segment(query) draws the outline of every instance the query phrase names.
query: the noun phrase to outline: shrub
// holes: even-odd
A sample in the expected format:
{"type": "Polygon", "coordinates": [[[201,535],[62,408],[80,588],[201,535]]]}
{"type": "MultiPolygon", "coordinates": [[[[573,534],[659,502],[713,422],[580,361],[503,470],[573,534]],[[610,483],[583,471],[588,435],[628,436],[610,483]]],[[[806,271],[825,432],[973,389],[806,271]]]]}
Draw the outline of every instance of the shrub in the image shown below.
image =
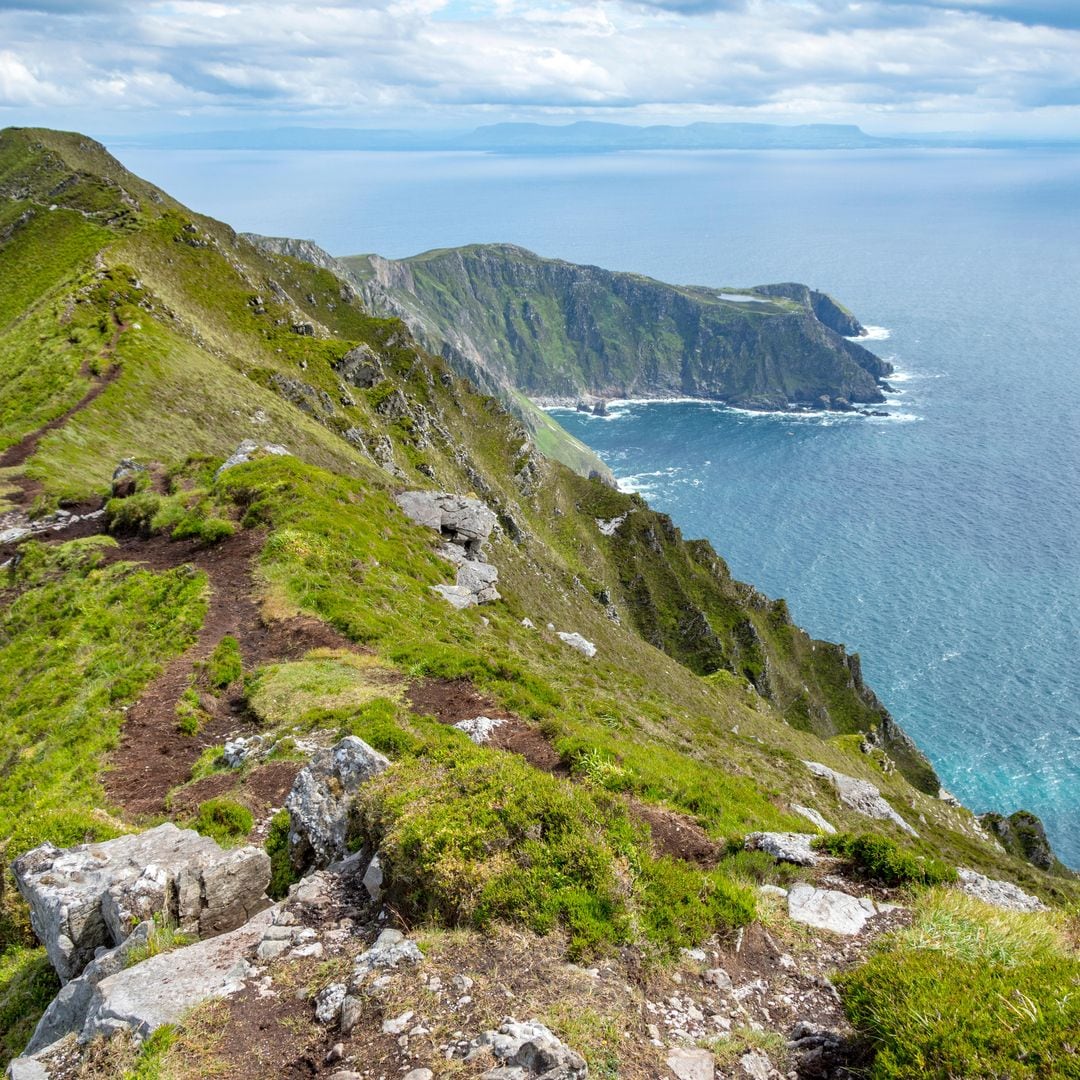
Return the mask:
{"type": "Polygon", "coordinates": [[[888,886],[896,886],[908,884],[935,885],[955,881],[957,877],[955,869],[935,858],[918,856],[890,839],[877,834],[867,833],[856,837],[846,832],[820,838],[815,842],[815,846],[835,856],[845,859],[855,874],[888,886]]]}
{"type": "Polygon", "coordinates": [[[135,533],[149,536],[152,521],[159,512],[161,504],[161,498],[153,492],[143,491],[122,499],[116,498],[109,500],[106,507],[106,514],[111,531],[121,533],[135,533]]]}
{"type": "Polygon", "coordinates": [[[249,834],[255,822],[249,809],[234,801],[223,798],[214,798],[200,804],[197,816],[193,824],[198,832],[211,837],[224,846],[234,844],[249,834]]]}
{"type": "Polygon", "coordinates": [[[536,770],[514,756],[471,746],[460,734],[434,724],[417,756],[402,760],[362,788],[356,804],[361,835],[379,846],[393,902],[407,915],[445,925],[487,926],[500,920],[520,923],[541,934],[562,926],[569,934],[571,955],[602,952],[641,936],[669,951],[700,940],[719,929],[741,924],[753,917],[753,894],[718,872],[707,873],[687,864],[650,858],[643,834],[632,827],[623,804],[603,791],[570,784],[536,770]]]}

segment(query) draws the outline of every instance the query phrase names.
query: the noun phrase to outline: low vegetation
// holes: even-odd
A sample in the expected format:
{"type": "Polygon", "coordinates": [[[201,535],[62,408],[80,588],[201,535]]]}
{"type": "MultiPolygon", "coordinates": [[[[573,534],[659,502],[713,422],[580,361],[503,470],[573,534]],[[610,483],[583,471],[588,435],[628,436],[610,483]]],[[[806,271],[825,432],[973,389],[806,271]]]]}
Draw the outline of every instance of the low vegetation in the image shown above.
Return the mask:
{"type": "Polygon", "coordinates": [[[818,849],[845,860],[851,873],[886,886],[915,885],[938,885],[955,881],[957,877],[956,869],[929,855],[918,855],[885,836],[872,833],[865,833],[855,836],[847,832],[819,838],[814,844],[818,849]]]}
{"type": "Polygon", "coordinates": [[[875,1054],[869,1073],[871,1080],[950,1080],[957,1077],[1000,1077],[1015,1080],[1080,1077],[1080,1050],[1075,1039],[1080,1026],[1080,961],[1075,948],[1077,927],[1054,915],[1008,913],[993,909],[952,890],[933,890],[918,900],[913,927],[888,938],[865,965],[841,977],[840,984],[849,1018],[873,1043],[875,1054]]]}

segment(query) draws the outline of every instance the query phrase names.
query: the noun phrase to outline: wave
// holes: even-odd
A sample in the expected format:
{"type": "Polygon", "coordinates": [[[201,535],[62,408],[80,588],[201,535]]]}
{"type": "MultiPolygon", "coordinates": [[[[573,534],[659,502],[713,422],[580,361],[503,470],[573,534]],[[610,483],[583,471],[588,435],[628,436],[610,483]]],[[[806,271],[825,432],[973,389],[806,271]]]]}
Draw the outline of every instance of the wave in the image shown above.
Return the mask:
{"type": "Polygon", "coordinates": [[[865,334],[850,337],[849,340],[856,341],[876,341],[885,340],[891,337],[891,330],[885,327],[870,325],[864,325],[865,334]]]}

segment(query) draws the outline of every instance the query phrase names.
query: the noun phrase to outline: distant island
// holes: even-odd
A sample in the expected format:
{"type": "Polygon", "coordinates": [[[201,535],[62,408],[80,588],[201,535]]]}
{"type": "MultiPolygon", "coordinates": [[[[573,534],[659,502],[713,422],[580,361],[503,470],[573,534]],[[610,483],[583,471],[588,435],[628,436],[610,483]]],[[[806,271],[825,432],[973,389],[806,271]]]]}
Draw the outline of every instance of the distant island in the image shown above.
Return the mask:
{"type": "Polygon", "coordinates": [[[995,148],[1014,146],[1080,147],[1079,141],[1002,139],[962,133],[938,133],[887,137],[868,134],[855,125],[829,123],[796,125],[702,122],[681,125],[639,125],[581,121],[567,124],[504,123],[482,126],[470,131],[423,131],[396,129],[323,128],[299,126],[262,129],[167,133],[106,138],[106,142],[117,148],[242,150],[463,151],[526,154],[588,153],[661,150],[673,151],[712,150],[846,150],[950,147],[995,148]]]}

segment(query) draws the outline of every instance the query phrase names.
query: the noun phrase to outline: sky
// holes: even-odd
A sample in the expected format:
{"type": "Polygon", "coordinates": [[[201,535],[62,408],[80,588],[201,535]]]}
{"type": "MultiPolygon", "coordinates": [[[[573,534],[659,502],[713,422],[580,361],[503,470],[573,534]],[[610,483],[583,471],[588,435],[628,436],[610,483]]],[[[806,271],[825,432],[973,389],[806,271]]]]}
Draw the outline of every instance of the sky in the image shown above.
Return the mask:
{"type": "Polygon", "coordinates": [[[641,124],[723,121],[856,123],[872,134],[969,131],[982,134],[1080,138],[1080,0],[688,0],[358,0],[262,0],[0,0],[0,123],[72,128],[97,136],[310,125],[459,131],[507,119],[559,123],[582,119],[641,124]]]}

